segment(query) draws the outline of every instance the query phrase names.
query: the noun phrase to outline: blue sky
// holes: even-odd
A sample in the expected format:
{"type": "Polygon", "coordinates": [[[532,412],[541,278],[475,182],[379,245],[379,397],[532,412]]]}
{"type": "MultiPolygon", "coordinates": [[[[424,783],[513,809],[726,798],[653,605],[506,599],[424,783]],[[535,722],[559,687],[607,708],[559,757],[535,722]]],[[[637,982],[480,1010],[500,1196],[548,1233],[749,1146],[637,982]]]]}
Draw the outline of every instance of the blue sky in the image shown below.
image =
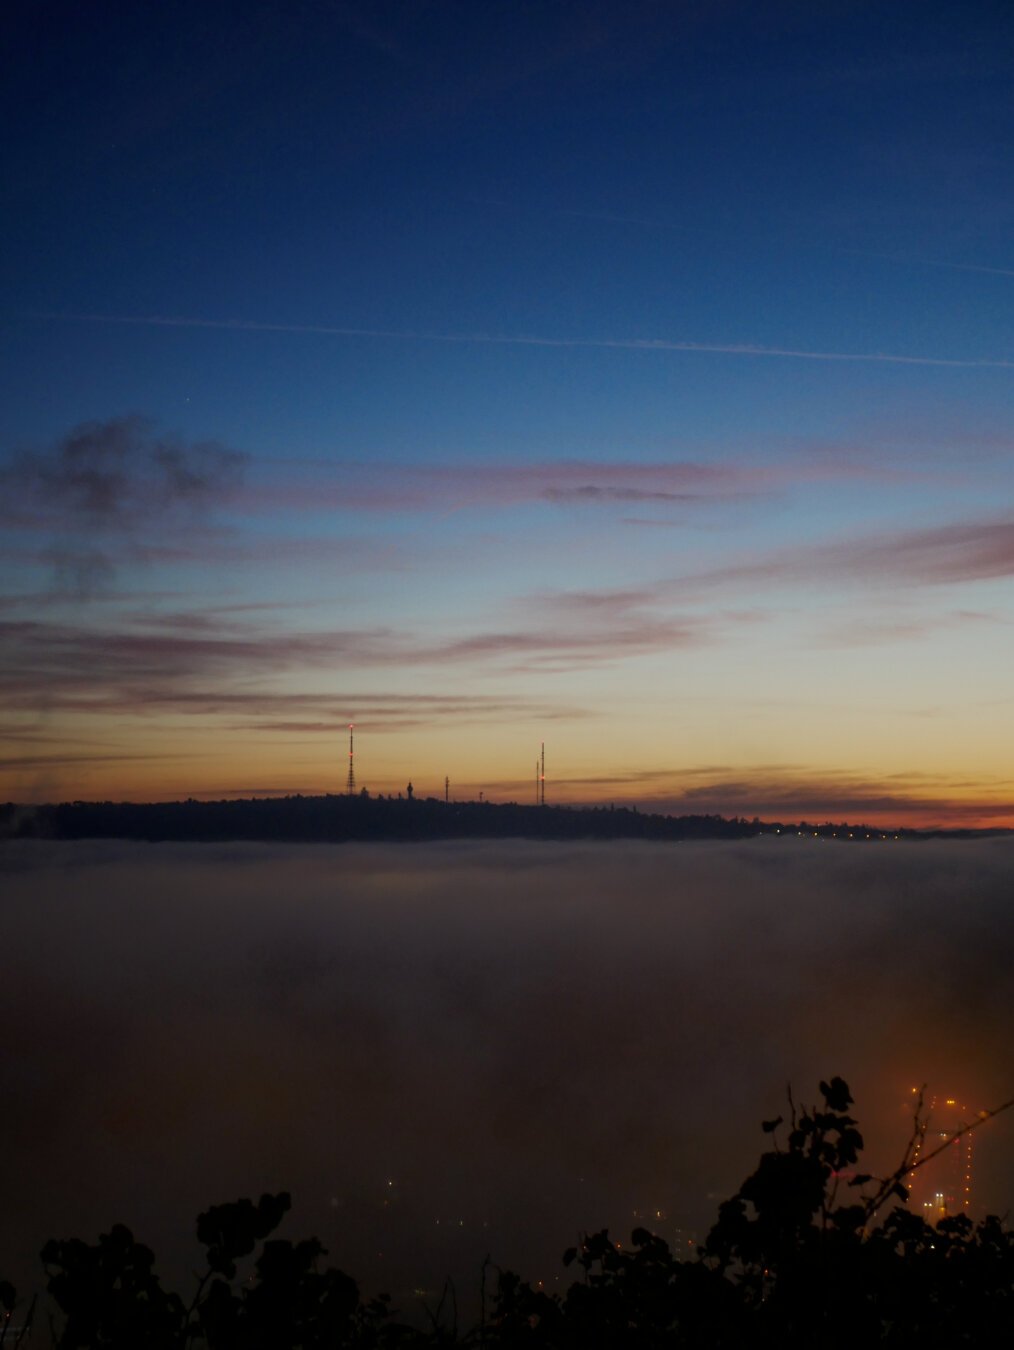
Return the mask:
{"type": "Polygon", "coordinates": [[[362,725],[363,779],[379,791],[449,772],[464,793],[521,796],[539,742],[553,746],[557,796],[727,810],[892,811],[906,818],[1010,819],[1014,787],[999,750],[1011,735],[1012,375],[1011,12],[1005,4],[350,4],[303,0],[291,4],[13,5],[7,25],[2,455],[6,796],[168,795],[335,788],[336,730],[352,717],[362,725]]]}

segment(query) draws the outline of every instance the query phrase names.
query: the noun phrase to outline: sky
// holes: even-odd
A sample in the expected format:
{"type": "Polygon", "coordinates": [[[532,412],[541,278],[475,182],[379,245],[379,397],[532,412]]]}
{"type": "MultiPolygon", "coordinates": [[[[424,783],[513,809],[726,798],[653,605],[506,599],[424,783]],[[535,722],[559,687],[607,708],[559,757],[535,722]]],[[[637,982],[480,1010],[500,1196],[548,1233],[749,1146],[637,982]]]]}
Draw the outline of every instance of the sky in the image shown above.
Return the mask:
{"type": "Polygon", "coordinates": [[[344,790],[349,721],[356,722],[356,782],[374,792],[402,791],[530,801],[540,744],[546,743],[547,802],[628,802],[659,810],[915,824],[1014,824],[1014,602],[1011,73],[1014,18],[1006,2],[653,3],[280,0],[94,6],[13,0],[4,15],[0,453],[0,799],[179,798],[344,790]]]}
{"type": "MultiPolygon", "coordinates": [[[[53,844],[9,841],[0,848],[5,958],[0,1017],[5,1032],[0,1154],[8,1160],[0,1219],[0,1264],[26,1300],[42,1283],[38,1253],[47,1238],[94,1239],[120,1221],[155,1251],[164,1283],[190,1296],[200,1261],[193,1221],[209,1205],[286,1188],[294,1199],[284,1236],[316,1236],[369,1293],[386,1288],[407,1312],[420,1285],[435,1297],[452,1274],[465,1320],[472,1322],[483,1256],[556,1289],[570,1282],[560,1256],[579,1234],[607,1227],[619,1242],[642,1223],[680,1249],[706,1231],[771,1142],[759,1125],[786,1112],[786,1084],[805,1105],[835,1073],[849,1082],[865,1144],[862,1170],[885,1176],[899,1163],[912,1126],[911,1087],[965,1104],[964,1120],[1011,1100],[1009,1014],[1014,991],[1014,917],[1009,894],[1014,840],[934,841],[851,848],[790,836],[711,844],[479,842],[388,845],[143,845],[106,841],[53,844]]],[[[985,1124],[974,1140],[970,1215],[1009,1214],[1014,1200],[1014,1112],[985,1124]]]]}

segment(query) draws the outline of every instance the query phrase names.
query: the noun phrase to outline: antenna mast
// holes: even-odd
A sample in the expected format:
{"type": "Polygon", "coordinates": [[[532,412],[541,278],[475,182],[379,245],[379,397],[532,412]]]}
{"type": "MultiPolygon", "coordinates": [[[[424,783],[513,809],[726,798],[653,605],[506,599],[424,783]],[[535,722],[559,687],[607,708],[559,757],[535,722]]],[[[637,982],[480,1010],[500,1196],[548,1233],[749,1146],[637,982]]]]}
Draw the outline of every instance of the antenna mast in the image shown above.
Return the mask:
{"type": "Polygon", "coordinates": [[[346,793],[349,797],[354,796],[356,792],[356,788],[354,768],[354,743],[353,739],[354,727],[354,723],[349,723],[349,760],[346,793]]]}
{"type": "Polygon", "coordinates": [[[541,745],[540,791],[540,804],[545,807],[545,748],[544,741],[541,745]]]}

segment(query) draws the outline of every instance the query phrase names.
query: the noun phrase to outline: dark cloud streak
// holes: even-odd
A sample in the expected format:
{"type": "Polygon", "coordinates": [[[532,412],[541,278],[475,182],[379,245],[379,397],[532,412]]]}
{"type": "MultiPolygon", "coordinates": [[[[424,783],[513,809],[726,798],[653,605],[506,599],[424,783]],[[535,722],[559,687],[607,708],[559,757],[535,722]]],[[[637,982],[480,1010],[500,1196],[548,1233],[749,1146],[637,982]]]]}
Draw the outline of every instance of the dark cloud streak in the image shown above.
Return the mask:
{"type": "Polygon", "coordinates": [[[492,671],[557,671],[606,664],[624,658],[713,642],[717,632],[709,619],[654,612],[647,608],[645,592],[630,591],[598,596],[593,593],[549,594],[530,598],[528,626],[517,623],[432,641],[413,631],[379,627],[291,631],[229,618],[218,609],[211,615],[198,611],[141,615],[104,627],[24,617],[0,620],[0,648],[5,654],[0,690],[9,707],[34,707],[43,690],[52,707],[120,705],[123,710],[171,702],[175,696],[209,690],[209,681],[220,683],[224,702],[234,681],[262,678],[293,670],[352,669],[480,663],[492,671]]]}
{"type": "Polygon", "coordinates": [[[198,521],[233,496],[241,484],[248,456],[208,440],[187,445],[175,438],[157,434],[151,422],[135,415],[81,424],[47,450],[24,450],[0,471],[0,527],[44,532],[52,541],[39,557],[51,565],[53,588],[76,599],[88,598],[111,583],[124,557],[158,545],[160,539],[198,521]]]}

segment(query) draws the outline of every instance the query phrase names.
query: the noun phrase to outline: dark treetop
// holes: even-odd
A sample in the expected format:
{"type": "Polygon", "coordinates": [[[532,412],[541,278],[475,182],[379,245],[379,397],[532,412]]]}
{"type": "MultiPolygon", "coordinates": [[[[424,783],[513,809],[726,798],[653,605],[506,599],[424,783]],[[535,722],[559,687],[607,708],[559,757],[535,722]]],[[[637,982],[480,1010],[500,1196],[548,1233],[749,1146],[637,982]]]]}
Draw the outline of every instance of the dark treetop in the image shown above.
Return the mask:
{"type": "Polygon", "coordinates": [[[149,803],[76,802],[36,806],[0,805],[0,838],[72,839],[111,838],[151,841],[274,841],[313,842],[509,838],[560,840],[589,839],[635,839],[663,841],[746,838],[763,834],[798,835],[810,838],[867,841],[939,837],[968,838],[1007,833],[1003,830],[905,830],[850,823],[768,822],[710,815],[673,816],[641,812],[635,807],[574,808],[480,802],[447,803],[434,798],[369,796],[364,792],[356,796],[331,795],[232,800],[149,803]]]}

